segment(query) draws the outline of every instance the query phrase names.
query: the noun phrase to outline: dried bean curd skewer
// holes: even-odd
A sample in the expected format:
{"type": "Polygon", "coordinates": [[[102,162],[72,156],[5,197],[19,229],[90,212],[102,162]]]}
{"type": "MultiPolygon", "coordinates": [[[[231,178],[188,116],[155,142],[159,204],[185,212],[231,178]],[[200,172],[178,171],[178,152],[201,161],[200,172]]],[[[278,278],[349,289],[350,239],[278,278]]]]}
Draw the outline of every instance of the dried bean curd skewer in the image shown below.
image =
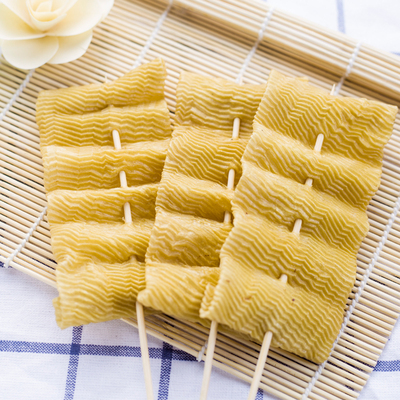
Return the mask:
{"type": "MultiPolygon", "coordinates": [[[[132,70],[112,81],[44,91],[40,92],[36,104],[36,120],[39,128],[40,140],[39,148],[43,158],[43,181],[48,202],[47,217],[51,235],[41,256],[51,258],[50,246],[57,264],[56,277],[59,295],[53,302],[57,324],[61,329],[122,318],[131,318],[137,315],[136,305],[138,293],[145,286],[145,266],[143,262],[155,216],[155,202],[159,180],[172,130],[170,122],[170,116],[164,94],[166,68],[162,59],[157,59],[132,70]]],[[[151,382],[146,372],[146,381],[151,382]]]]}
{"type": "MultiPolygon", "coordinates": [[[[247,400],[254,400],[256,396],[259,386],[264,368],[267,358],[269,350],[273,335],[272,331],[267,331],[264,336],[263,343],[262,343],[257,363],[247,400]]],[[[324,136],[322,133],[317,136],[316,142],[314,147],[314,151],[320,152],[323,144],[324,136]]],[[[297,219],[294,224],[292,232],[297,235],[299,234],[301,229],[302,223],[302,219],[297,219]]],[[[285,284],[287,283],[287,275],[282,274],[279,280],[285,284]]],[[[313,182],[313,178],[309,178],[305,181],[305,185],[312,186],[313,182]]],[[[335,86],[334,84],[331,90],[330,95],[334,95],[335,86]]]]}
{"type": "MultiPolygon", "coordinates": [[[[149,357],[147,337],[145,325],[144,314],[143,307],[141,303],[137,301],[136,304],[137,320],[142,360],[143,370],[144,374],[146,391],[148,400],[153,400],[154,398],[152,386],[150,363],[149,357]]],[[[124,211],[124,217],[125,223],[131,223],[132,221],[130,202],[126,202],[123,207],[124,211]]],[[[121,150],[121,143],[119,133],[117,130],[113,130],[112,133],[115,150],[121,150]]],[[[125,171],[120,171],[119,175],[120,181],[120,185],[123,189],[127,187],[127,180],[125,171]]],[[[130,257],[135,260],[137,258],[134,256],[130,257]]]]}

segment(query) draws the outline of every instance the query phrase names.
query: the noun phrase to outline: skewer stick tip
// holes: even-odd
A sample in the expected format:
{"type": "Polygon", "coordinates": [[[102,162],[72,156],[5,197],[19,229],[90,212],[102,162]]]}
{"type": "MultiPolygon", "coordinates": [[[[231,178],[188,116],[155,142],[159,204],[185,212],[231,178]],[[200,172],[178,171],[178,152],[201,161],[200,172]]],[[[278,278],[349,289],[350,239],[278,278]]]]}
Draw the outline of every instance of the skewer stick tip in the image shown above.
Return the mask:
{"type": "Polygon", "coordinates": [[[278,279],[285,284],[287,283],[288,278],[286,274],[282,274],[280,278],[278,279]]]}
{"type": "Polygon", "coordinates": [[[117,130],[113,130],[112,133],[113,138],[114,146],[116,150],[121,150],[121,144],[119,132],[117,130]]]}
{"type": "Polygon", "coordinates": [[[234,119],[233,127],[232,138],[233,139],[237,139],[239,137],[240,123],[242,121],[238,117],[234,119]]]}
{"type": "Polygon", "coordinates": [[[225,211],[224,216],[224,223],[231,223],[232,219],[232,215],[229,211],[225,211]]]}
{"type": "Polygon", "coordinates": [[[128,202],[124,204],[124,222],[127,223],[132,223],[132,217],[130,203],[128,202]]]}
{"type": "Polygon", "coordinates": [[[316,142],[314,147],[314,151],[320,152],[321,151],[324,139],[324,134],[320,133],[317,137],[316,142]]]}
{"type": "Polygon", "coordinates": [[[301,229],[302,224],[302,220],[301,219],[297,219],[295,222],[292,232],[292,233],[297,234],[299,234],[301,229]]]}
{"type": "Polygon", "coordinates": [[[305,185],[306,185],[311,187],[313,183],[313,179],[311,178],[307,178],[306,183],[305,181],[305,185]]]}

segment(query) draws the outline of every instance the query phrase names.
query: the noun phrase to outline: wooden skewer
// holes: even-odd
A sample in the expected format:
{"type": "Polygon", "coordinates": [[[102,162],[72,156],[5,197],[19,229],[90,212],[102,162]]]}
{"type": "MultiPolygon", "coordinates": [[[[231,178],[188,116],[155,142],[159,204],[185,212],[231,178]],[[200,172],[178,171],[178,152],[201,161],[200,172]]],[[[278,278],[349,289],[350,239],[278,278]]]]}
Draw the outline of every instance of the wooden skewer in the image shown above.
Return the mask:
{"type": "Polygon", "coordinates": [[[200,399],[202,400],[206,400],[209,386],[210,378],[212,367],[214,355],[218,325],[217,321],[212,321],[209,335],[208,340],[208,344],[204,369],[203,374],[203,378],[200,399]]]}
{"type": "MultiPolygon", "coordinates": [[[[256,396],[268,354],[273,335],[272,331],[267,331],[264,336],[263,342],[261,347],[260,352],[248,397],[248,400],[254,400],[256,396]]],[[[314,151],[320,152],[321,151],[324,139],[324,135],[322,133],[317,136],[316,142],[314,147],[314,151]]],[[[292,233],[298,235],[300,232],[302,224],[302,219],[297,219],[294,224],[292,231],[292,233]]],[[[279,280],[285,284],[287,283],[287,275],[282,274],[279,280]]],[[[313,178],[308,178],[305,183],[305,185],[312,186],[313,182],[313,178]]],[[[330,94],[333,95],[336,85],[333,85],[330,94]]]]}
{"type": "MultiPolygon", "coordinates": [[[[136,302],[137,321],[141,351],[142,360],[145,382],[146,391],[148,400],[152,400],[154,399],[151,375],[150,361],[149,357],[147,337],[145,323],[143,306],[140,302],[136,302]]],[[[132,221],[130,202],[126,202],[123,207],[124,209],[124,217],[125,223],[131,223],[132,221]]],[[[114,146],[116,150],[121,150],[121,143],[119,133],[117,130],[113,130],[112,134],[113,138],[114,146]]],[[[122,188],[127,188],[127,180],[125,171],[120,171],[119,175],[120,179],[120,184],[122,188]]],[[[136,257],[132,255],[132,259],[136,259],[136,257]]]]}
{"type": "MultiPolygon", "coordinates": [[[[218,327],[218,323],[216,321],[212,321],[209,336],[207,341],[208,345],[206,353],[206,357],[204,370],[203,375],[203,379],[200,398],[202,400],[206,400],[208,391],[211,373],[213,362],[216,339],[218,327]]],[[[240,118],[235,118],[234,120],[232,134],[232,139],[236,139],[239,137],[240,125],[240,118]]],[[[235,169],[230,169],[228,173],[228,177],[227,188],[231,191],[234,187],[235,177],[235,169]]],[[[232,215],[230,211],[226,211],[224,215],[224,223],[230,223],[232,219],[232,215]]]]}

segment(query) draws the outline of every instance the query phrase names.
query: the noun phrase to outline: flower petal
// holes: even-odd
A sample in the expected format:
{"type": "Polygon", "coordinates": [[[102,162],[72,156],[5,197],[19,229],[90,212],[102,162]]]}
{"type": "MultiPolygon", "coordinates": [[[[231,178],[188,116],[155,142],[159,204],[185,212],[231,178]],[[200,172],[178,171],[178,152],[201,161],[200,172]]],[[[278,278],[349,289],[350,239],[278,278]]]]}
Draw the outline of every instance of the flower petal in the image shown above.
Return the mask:
{"type": "Polygon", "coordinates": [[[1,2],[5,5],[26,23],[31,26],[31,22],[26,1],[27,0],[4,0],[1,2]]]}
{"type": "Polygon", "coordinates": [[[46,0],[48,1],[43,1],[39,3],[37,8],[36,11],[39,12],[51,12],[52,10],[52,1],[50,0],[46,0]]]}
{"type": "Polygon", "coordinates": [[[43,13],[41,12],[32,12],[30,8],[29,11],[31,18],[31,24],[36,28],[41,31],[46,31],[50,29],[57,24],[63,20],[67,15],[66,13],[58,15],[54,12],[43,13]]]}
{"type": "Polygon", "coordinates": [[[53,9],[62,9],[62,12],[66,12],[78,1],[76,0],[53,0],[53,9]]]}
{"type": "Polygon", "coordinates": [[[114,0],[100,0],[101,5],[102,9],[102,13],[103,13],[102,17],[100,21],[104,20],[110,11],[114,4],[114,0]]]}
{"type": "Polygon", "coordinates": [[[102,16],[102,9],[98,0],[78,0],[68,12],[66,17],[62,21],[47,32],[48,35],[57,36],[67,36],[76,35],[87,31],[95,26],[100,20],[102,16]]]}
{"type": "Polygon", "coordinates": [[[57,37],[47,37],[25,40],[4,40],[2,45],[3,55],[8,62],[18,68],[25,69],[31,69],[39,67],[49,61],[56,53],[59,47],[57,37]]]}
{"type": "Polygon", "coordinates": [[[0,38],[10,40],[18,40],[40,38],[46,35],[39,31],[34,29],[26,23],[6,6],[0,3],[0,38]]]}
{"type": "Polygon", "coordinates": [[[75,60],[83,55],[86,51],[91,41],[92,37],[92,30],[90,30],[81,34],[72,36],[58,38],[59,42],[59,48],[56,54],[48,62],[52,64],[57,64],[66,63],[75,60]]]}

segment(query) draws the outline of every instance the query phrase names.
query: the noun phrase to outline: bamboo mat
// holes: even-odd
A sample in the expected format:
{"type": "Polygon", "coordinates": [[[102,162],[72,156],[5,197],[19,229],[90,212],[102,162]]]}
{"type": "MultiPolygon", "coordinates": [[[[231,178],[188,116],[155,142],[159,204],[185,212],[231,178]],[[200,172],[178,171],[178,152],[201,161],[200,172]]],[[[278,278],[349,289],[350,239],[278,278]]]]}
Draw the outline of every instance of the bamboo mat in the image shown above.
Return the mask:
{"type": "MultiPolygon", "coordinates": [[[[183,70],[234,80],[243,72],[243,83],[265,83],[271,68],[292,76],[308,76],[312,84],[328,90],[335,84],[340,95],[373,98],[400,106],[400,58],[359,43],[338,32],[328,31],[268,7],[265,3],[234,0],[213,0],[137,1],[117,0],[109,16],[96,28],[93,40],[86,54],[78,60],[64,65],[48,65],[28,72],[15,69],[2,59],[0,66],[0,216],[0,261],[54,286],[55,280],[43,183],[43,169],[39,146],[39,135],[35,120],[35,101],[40,90],[99,82],[121,76],[135,65],[161,56],[166,62],[168,72],[166,95],[172,118],[175,107],[175,92],[179,74],[183,70]]],[[[317,365],[278,349],[271,349],[261,382],[262,389],[283,399],[355,399],[365,384],[388,338],[400,311],[400,116],[398,114],[393,135],[385,150],[381,187],[368,206],[370,229],[361,246],[358,256],[357,279],[344,312],[344,322],[331,355],[326,363],[317,365]]],[[[208,330],[202,326],[159,315],[146,318],[147,332],[197,357],[208,337],[208,330]]],[[[260,345],[218,334],[215,356],[215,365],[249,382],[254,371],[260,345]]],[[[130,324],[135,325],[135,320],[126,320],[130,324]]]]}

